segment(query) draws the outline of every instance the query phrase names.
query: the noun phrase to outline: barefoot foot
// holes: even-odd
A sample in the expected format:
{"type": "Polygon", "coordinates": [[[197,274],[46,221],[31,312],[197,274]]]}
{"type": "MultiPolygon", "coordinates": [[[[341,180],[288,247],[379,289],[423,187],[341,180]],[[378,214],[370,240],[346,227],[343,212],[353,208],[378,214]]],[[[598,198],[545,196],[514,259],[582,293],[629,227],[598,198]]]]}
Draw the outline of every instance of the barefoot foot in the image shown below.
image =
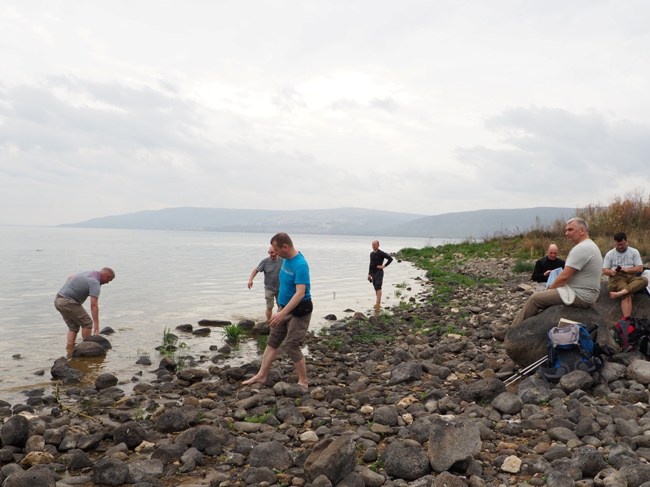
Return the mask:
{"type": "Polygon", "coordinates": [[[251,378],[247,380],[242,382],[243,385],[249,385],[258,383],[263,385],[266,381],[266,377],[261,377],[257,375],[256,375],[251,378]]]}

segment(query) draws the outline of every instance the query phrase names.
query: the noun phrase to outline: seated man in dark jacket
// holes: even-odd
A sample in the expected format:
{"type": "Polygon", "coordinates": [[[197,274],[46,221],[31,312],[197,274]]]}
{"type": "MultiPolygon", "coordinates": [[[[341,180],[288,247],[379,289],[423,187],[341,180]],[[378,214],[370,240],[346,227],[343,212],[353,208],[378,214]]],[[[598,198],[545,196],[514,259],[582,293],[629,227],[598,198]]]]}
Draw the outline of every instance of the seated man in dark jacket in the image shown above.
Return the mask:
{"type": "Polygon", "coordinates": [[[565,264],[564,260],[558,257],[558,247],[554,244],[550,244],[547,251],[547,255],[541,259],[537,260],[531,277],[532,280],[539,283],[546,283],[549,275],[553,270],[560,268],[564,268],[565,264]]]}

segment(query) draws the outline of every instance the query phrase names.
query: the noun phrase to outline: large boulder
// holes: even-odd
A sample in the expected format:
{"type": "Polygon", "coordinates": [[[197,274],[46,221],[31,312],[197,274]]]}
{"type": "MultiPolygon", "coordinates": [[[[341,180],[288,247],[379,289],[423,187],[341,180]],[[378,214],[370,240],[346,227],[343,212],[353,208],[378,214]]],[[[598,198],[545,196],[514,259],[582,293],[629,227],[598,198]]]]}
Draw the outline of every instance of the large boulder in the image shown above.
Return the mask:
{"type": "MultiPolygon", "coordinates": [[[[609,296],[609,292],[607,288],[607,281],[602,281],[599,299],[593,306],[598,312],[603,320],[608,324],[612,324],[619,320],[622,314],[620,304],[620,299],[616,299],[612,300],[609,296]]],[[[640,317],[650,316],[650,296],[646,291],[641,291],[633,294],[633,316],[640,317]]]]}
{"type": "Polygon", "coordinates": [[[561,318],[567,319],[585,324],[598,323],[603,320],[595,307],[585,308],[559,305],[548,308],[537,315],[524,320],[521,324],[511,327],[506,333],[504,340],[504,348],[508,356],[518,365],[524,367],[533,363],[547,355],[547,333],[552,327],[557,326],[561,318]]]}

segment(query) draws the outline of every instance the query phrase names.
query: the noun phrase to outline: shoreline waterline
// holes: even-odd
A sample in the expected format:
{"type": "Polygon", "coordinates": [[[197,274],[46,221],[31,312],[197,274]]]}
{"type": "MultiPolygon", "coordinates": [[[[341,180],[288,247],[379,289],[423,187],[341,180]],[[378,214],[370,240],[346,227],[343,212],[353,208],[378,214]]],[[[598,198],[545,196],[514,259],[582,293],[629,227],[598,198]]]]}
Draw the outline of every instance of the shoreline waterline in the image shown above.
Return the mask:
{"type": "MultiPolygon", "coordinates": [[[[66,276],[75,272],[109,266],[116,270],[116,280],[103,287],[100,299],[100,329],[110,325],[116,333],[108,338],[114,347],[96,367],[98,373],[106,371],[117,375],[121,382],[130,380],[134,374],[150,368],[134,365],[139,356],[148,355],[154,364],[161,359],[154,349],[159,345],[165,326],[174,332],[177,325],[189,323],[196,327],[200,319],[214,319],[238,322],[244,319],[264,321],[263,276],[258,276],[251,291],[245,287],[251,270],[265,255],[270,235],[246,234],[217,234],[213,232],[181,232],[11,227],[15,232],[6,232],[0,248],[7,259],[8,276],[0,293],[0,306],[4,311],[0,321],[6,335],[3,349],[0,345],[0,398],[12,403],[24,401],[23,390],[52,386],[49,370],[55,360],[65,355],[65,325],[51,303],[66,276]]],[[[374,292],[366,279],[370,244],[374,237],[320,236],[296,235],[293,242],[307,257],[312,273],[315,306],[311,329],[315,331],[327,324],[324,316],[331,313],[340,319],[348,316],[346,309],[368,313],[374,303],[374,292]]],[[[408,287],[417,290],[423,273],[409,263],[394,262],[386,272],[384,308],[397,305],[408,287]]],[[[179,341],[188,343],[192,355],[212,356],[211,346],[220,346],[224,343],[221,331],[213,328],[209,337],[198,337],[179,333],[179,341]]],[[[431,244],[431,239],[405,239],[380,237],[384,251],[395,252],[406,246],[418,248],[431,244]]],[[[256,343],[246,343],[231,355],[229,362],[235,364],[253,360],[258,353],[256,343]]]]}

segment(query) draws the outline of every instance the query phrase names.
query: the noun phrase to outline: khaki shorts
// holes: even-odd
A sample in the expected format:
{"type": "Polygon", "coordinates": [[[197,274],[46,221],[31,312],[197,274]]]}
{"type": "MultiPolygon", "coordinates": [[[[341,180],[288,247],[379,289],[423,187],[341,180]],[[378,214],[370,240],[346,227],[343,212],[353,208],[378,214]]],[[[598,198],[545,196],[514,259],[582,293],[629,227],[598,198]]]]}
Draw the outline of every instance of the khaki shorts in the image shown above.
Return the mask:
{"type": "Polygon", "coordinates": [[[284,341],[285,351],[293,363],[299,362],[303,357],[301,350],[303,340],[308,330],[311,317],[311,313],[304,316],[298,317],[291,316],[276,326],[270,328],[270,333],[267,341],[267,345],[275,349],[279,348],[284,341]]]}
{"type": "Polygon", "coordinates": [[[68,327],[72,332],[78,332],[80,328],[90,328],[94,325],[92,319],[88,314],[82,305],[75,300],[57,295],[54,301],[55,308],[59,311],[68,327]]]}
{"type": "Polygon", "coordinates": [[[278,290],[274,290],[267,288],[265,288],[265,292],[266,308],[269,309],[273,309],[273,308],[276,302],[277,304],[277,299],[279,291],[278,290]]]}

